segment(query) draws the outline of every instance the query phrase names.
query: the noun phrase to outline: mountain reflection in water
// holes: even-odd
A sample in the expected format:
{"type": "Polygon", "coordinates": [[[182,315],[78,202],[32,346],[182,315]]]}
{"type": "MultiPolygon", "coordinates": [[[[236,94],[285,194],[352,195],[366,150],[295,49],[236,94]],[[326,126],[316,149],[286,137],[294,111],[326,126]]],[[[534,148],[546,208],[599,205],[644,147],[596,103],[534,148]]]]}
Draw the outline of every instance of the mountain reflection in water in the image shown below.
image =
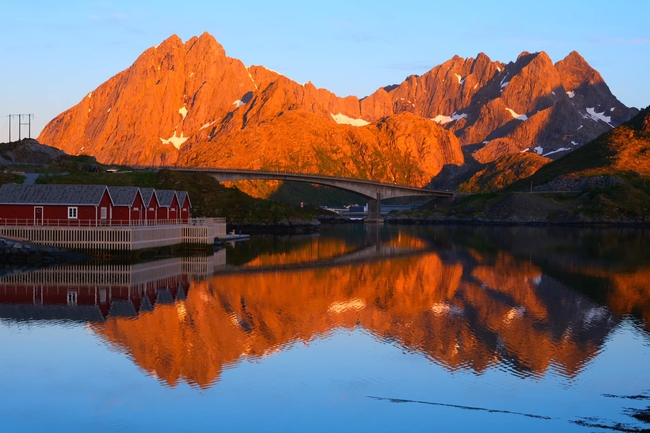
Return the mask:
{"type": "MultiPolygon", "coordinates": [[[[120,351],[128,354],[137,365],[171,387],[183,381],[206,389],[218,381],[224,369],[233,367],[245,359],[262,359],[297,344],[326,338],[338,329],[363,330],[378,340],[423,356],[450,371],[462,370],[479,375],[494,367],[520,377],[539,377],[550,371],[568,378],[576,377],[599,352],[623,315],[636,315],[648,330],[650,268],[641,266],[615,270],[592,257],[572,255],[540,238],[533,252],[526,232],[519,232],[516,244],[502,245],[507,239],[494,240],[487,234],[414,230],[372,232],[361,241],[351,243],[343,238],[299,238],[294,248],[284,247],[239,260],[239,267],[226,266],[223,255],[196,271],[197,263],[174,259],[131,267],[128,279],[104,287],[99,281],[82,281],[76,285],[62,280],[58,287],[54,270],[31,274],[33,279],[21,289],[18,276],[4,277],[0,282],[0,316],[19,320],[17,308],[32,308],[32,320],[49,304],[65,305],[69,311],[56,313],[74,315],[84,304],[97,310],[92,318],[77,314],[77,320],[88,320],[93,333],[120,351]],[[314,246],[330,265],[321,268],[313,257],[314,246]],[[38,278],[50,280],[49,287],[36,285],[38,278]],[[47,293],[56,293],[61,299],[47,301],[47,293]],[[71,290],[78,291],[71,306],[71,290]],[[594,283],[593,290],[584,283],[594,283]]],[[[107,272],[104,266],[82,272],[97,277],[107,272]]]]}

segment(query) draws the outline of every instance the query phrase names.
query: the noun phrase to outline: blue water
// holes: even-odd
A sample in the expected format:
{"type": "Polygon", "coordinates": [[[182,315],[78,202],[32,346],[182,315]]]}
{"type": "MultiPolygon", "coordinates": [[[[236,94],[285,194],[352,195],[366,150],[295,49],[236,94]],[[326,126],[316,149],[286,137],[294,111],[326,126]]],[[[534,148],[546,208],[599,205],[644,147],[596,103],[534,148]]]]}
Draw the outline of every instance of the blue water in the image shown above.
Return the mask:
{"type": "MultiPolygon", "coordinates": [[[[257,273],[236,274],[237,266],[216,265],[216,275],[189,275],[190,289],[171,304],[154,304],[152,312],[140,312],[136,318],[106,317],[105,323],[6,317],[0,320],[0,431],[228,431],[232,432],[341,431],[482,431],[569,432],[612,431],[620,422],[628,432],[650,427],[625,411],[650,407],[650,342],[646,311],[639,310],[650,282],[643,280],[645,260],[619,267],[604,263],[596,256],[571,255],[571,265],[551,270],[543,255],[508,261],[513,266],[541,266],[541,279],[506,293],[477,278],[492,268],[485,264],[473,268],[458,258],[464,251],[476,255],[477,244],[442,243],[439,233],[418,229],[403,229],[416,239],[436,239],[424,246],[406,242],[400,248],[416,252],[402,256],[371,257],[351,264],[257,273]],[[389,264],[403,263],[405,274],[429,269],[437,276],[432,257],[446,257],[442,263],[463,264],[461,288],[433,309],[414,306],[402,298],[417,299],[428,274],[388,288],[394,307],[386,302],[360,303],[368,287],[350,287],[347,304],[342,304],[335,289],[328,293],[316,283],[338,272],[364,280],[368,272],[384,272],[389,264]],[[614,312],[601,291],[613,290],[606,284],[593,295],[575,275],[607,279],[606,271],[618,275],[637,275],[641,283],[630,312],[614,312]],[[546,312],[516,309],[504,319],[494,320],[498,305],[484,309],[469,297],[475,283],[490,295],[490,301],[508,303],[507,294],[524,299],[548,290],[562,294],[556,306],[546,302],[546,312]],[[586,310],[601,316],[582,321],[583,331],[558,324],[562,313],[547,313],[556,307],[565,312],[586,310]],[[539,349],[550,351],[543,365],[534,360],[537,351],[514,348],[520,338],[529,339],[532,346],[543,340],[554,342],[539,349]],[[455,350],[447,351],[436,337],[442,332],[441,323],[452,326],[458,336],[455,350]],[[298,298],[305,308],[280,311],[282,290],[298,298]],[[578,363],[573,367],[559,354],[566,343],[575,343],[578,363]],[[489,353],[487,365],[469,355],[456,363],[457,354],[482,345],[476,356],[489,353]],[[493,344],[467,338],[495,337],[487,331],[497,326],[505,342],[493,344]],[[428,323],[424,339],[410,338],[410,328],[428,323]],[[194,366],[220,367],[200,381],[194,366]],[[226,321],[212,322],[203,315],[223,310],[226,321]],[[373,322],[380,313],[396,323],[380,332],[383,322],[373,322]],[[165,340],[186,350],[189,355],[164,349],[165,340]],[[295,273],[296,281],[313,282],[309,287],[288,287],[295,273]],[[515,325],[533,314],[540,316],[530,325],[515,325]],[[313,305],[322,298],[330,308],[326,311],[313,305]],[[142,329],[142,337],[133,339],[128,330],[142,329]],[[212,348],[207,352],[195,348],[198,341],[212,348]],[[460,312],[439,305],[461,305],[460,312]],[[419,260],[426,260],[421,268],[409,268],[419,260]],[[156,326],[137,328],[138,321],[145,322],[156,326]],[[242,299],[242,307],[228,299],[242,299]],[[577,263],[588,271],[576,272],[577,263]]],[[[395,241],[398,229],[390,228],[380,234],[383,245],[395,241]]],[[[344,242],[348,232],[323,232],[319,240],[338,239],[344,242]]],[[[484,253],[488,258],[518,250],[499,244],[497,250],[484,253]]],[[[299,252],[305,245],[304,237],[287,240],[299,252]]],[[[393,284],[391,275],[375,275],[376,281],[393,284]]],[[[274,248],[258,252],[272,258],[274,248]]],[[[499,284],[515,284],[507,278],[499,284]]]]}

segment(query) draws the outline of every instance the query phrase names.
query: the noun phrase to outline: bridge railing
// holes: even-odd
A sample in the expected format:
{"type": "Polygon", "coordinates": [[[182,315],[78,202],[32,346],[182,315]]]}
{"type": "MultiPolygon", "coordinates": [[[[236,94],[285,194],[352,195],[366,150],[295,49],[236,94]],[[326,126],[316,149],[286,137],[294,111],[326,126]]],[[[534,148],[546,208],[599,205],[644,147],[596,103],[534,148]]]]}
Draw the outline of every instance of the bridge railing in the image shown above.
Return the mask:
{"type": "MultiPolygon", "coordinates": [[[[275,170],[277,171],[257,170],[246,168],[226,168],[204,167],[165,166],[132,166],[138,169],[153,169],[158,170],[165,169],[178,171],[205,172],[207,173],[216,171],[251,174],[260,174],[274,176],[282,175],[295,176],[300,176],[333,180],[341,180],[352,181],[372,185],[416,190],[437,191],[430,188],[422,187],[422,188],[409,185],[369,180],[370,179],[353,178],[315,173],[309,173],[275,170]]],[[[451,193],[453,191],[443,191],[451,193]]]]}

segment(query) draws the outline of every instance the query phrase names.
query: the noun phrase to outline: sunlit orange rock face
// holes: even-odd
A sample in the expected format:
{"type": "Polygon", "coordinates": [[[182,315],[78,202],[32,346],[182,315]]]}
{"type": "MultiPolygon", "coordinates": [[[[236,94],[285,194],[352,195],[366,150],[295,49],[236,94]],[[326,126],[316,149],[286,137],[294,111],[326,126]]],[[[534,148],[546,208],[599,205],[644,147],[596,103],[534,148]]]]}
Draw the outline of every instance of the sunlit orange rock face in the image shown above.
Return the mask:
{"type": "MultiPolygon", "coordinates": [[[[498,364],[518,375],[542,375],[552,366],[564,375],[573,376],[596,354],[615,322],[607,310],[553,281],[546,282],[537,266],[517,261],[505,253],[489,260],[478,253],[466,264],[459,261],[444,262],[435,252],[417,256],[329,269],[222,275],[205,281],[193,283],[186,300],[173,305],[157,306],[152,313],[141,313],[136,320],[110,319],[103,325],[93,325],[94,332],[129,355],[142,368],[170,385],[183,381],[202,387],[208,387],[218,380],[223,369],[247,359],[259,360],[297,344],[308,344],[315,339],[326,338],[339,329],[364,329],[380,340],[420,354],[450,370],[462,369],[480,373],[498,364]]],[[[418,242],[405,239],[395,241],[395,245],[418,247],[418,242]]]]}
{"type": "Polygon", "coordinates": [[[611,93],[599,74],[575,51],[554,65],[545,53],[524,53],[514,62],[508,64],[492,61],[484,54],[465,59],[456,56],[419,77],[411,75],[400,85],[383,87],[362,100],[354,96],[342,97],[308,83],[303,85],[261,66],[245,67],[239,60],[230,58],[212,36],[206,33],[184,42],[175,35],[144,52],[132,66],[106,81],[75,106],[51,120],[39,137],[39,141],[62,149],[71,154],[88,153],[104,163],[211,166],[297,171],[357,177],[422,186],[436,176],[444,165],[461,165],[464,161],[461,144],[482,147],[473,154],[479,162],[486,163],[508,154],[543,145],[543,152],[581,145],[633,116],[636,111],[623,106],[611,93]]]}
{"type": "Polygon", "coordinates": [[[528,177],[532,175],[551,160],[534,153],[516,153],[501,157],[489,163],[484,167],[473,175],[470,179],[459,186],[459,190],[465,192],[489,192],[503,188],[515,182],[520,179],[528,177]]]}

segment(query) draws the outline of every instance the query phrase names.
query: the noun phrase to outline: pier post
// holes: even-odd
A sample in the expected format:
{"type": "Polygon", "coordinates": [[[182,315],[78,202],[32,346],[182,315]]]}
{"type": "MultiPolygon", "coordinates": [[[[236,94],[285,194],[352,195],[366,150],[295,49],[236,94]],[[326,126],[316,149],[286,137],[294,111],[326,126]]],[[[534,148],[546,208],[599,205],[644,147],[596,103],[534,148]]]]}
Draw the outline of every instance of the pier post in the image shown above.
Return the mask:
{"type": "Polygon", "coordinates": [[[381,193],[378,191],[376,194],[377,199],[368,199],[368,211],[367,216],[364,223],[383,223],[383,219],[381,217],[381,193]]]}

